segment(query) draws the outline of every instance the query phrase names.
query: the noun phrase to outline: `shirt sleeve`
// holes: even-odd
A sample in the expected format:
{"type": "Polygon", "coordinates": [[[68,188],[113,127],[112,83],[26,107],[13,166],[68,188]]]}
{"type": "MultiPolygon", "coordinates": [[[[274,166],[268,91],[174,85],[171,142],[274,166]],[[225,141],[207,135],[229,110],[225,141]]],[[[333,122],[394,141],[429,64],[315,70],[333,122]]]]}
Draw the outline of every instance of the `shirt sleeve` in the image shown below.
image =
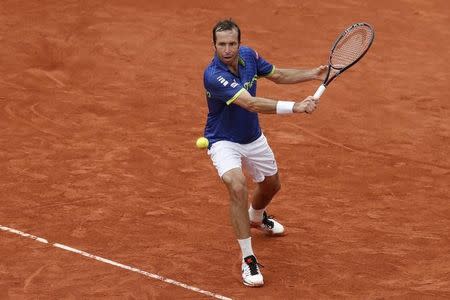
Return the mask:
{"type": "Polygon", "coordinates": [[[221,73],[211,74],[205,78],[205,88],[210,94],[212,98],[216,99],[225,103],[228,105],[232,103],[244,90],[241,84],[235,81],[231,75],[224,72],[225,73],[221,73]]]}
{"type": "Polygon", "coordinates": [[[275,70],[275,66],[266,61],[266,60],[259,55],[257,51],[254,51],[257,65],[257,75],[261,77],[269,76],[272,75],[275,70]]]}

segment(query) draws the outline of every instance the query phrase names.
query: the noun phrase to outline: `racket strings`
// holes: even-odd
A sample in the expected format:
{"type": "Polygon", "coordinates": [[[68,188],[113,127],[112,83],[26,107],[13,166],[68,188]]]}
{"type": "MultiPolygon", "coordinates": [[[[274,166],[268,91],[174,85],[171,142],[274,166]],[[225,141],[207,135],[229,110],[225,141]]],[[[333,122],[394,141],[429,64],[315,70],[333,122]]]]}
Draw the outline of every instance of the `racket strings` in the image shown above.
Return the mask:
{"type": "Polygon", "coordinates": [[[336,45],[332,54],[331,61],[332,66],[338,69],[344,68],[349,65],[353,63],[361,57],[370,46],[371,42],[373,38],[373,33],[370,28],[366,27],[361,27],[359,28],[355,28],[346,33],[339,41],[336,45]]]}

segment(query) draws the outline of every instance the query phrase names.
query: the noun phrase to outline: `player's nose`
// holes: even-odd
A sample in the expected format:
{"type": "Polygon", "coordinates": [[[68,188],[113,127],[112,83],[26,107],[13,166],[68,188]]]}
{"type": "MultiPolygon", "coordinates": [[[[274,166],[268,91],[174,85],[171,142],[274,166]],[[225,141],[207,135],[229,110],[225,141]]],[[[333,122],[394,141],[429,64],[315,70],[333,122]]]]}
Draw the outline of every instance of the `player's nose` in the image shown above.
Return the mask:
{"type": "Polygon", "coordinates": [[[232,51],[232,46],[227,44],[225,47],[225,51],[228,53],[231,53],[232,51]]]}

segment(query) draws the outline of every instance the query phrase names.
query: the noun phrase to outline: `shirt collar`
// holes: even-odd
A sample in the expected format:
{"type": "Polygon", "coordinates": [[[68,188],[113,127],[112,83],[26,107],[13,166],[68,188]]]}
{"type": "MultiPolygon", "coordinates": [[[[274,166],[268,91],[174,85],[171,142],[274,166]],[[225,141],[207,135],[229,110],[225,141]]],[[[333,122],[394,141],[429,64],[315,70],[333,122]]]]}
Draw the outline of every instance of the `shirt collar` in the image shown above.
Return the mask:
{"type": "Polygon", "coordinates": [[[241,56],[239,56],[238,60],[238,64],[239,64],[244,67],[245,67],[245,62],[241,56]]]}

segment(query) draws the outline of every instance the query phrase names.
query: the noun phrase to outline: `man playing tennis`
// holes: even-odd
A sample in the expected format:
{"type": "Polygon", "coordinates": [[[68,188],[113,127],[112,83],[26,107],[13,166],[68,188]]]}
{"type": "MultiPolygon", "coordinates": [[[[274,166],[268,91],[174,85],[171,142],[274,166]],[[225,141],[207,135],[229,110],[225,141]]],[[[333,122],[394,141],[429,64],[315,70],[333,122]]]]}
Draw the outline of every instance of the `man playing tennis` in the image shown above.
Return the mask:
{"type": "Polygon", "coordinates": [[[204,134],[209,141],[208,153],[221,178],[229,191],[231,222],[242,252],[242,273],[243,283],[248,286],[262,286],[264,282],[257,260],[252,249],[250,227],[256,228],[271,236],[284,235],[285,229],[281,224],[266,213],[266,208],[281,187],[274,155],[259,125],[258,113],[280,114],[295,113],[313,113],[318,103],[310,96],[300,102],[288,101],[279,101],[255,96],[257,78],[264,77],[278,84],[302,82],[312,80],[323,80],[327,69],[326,65],[307,70],[295,69],[280,69],[265,61],[256,51],[240,44],[241,36],[239,26],[231,20],[225,20],[217,23],[212,31],[215,56],[204,72],[204,83],[209,111],[204,134]],[[243,165],[257,184],[249,208],[246,181],[243,171],[243,165]]]}

